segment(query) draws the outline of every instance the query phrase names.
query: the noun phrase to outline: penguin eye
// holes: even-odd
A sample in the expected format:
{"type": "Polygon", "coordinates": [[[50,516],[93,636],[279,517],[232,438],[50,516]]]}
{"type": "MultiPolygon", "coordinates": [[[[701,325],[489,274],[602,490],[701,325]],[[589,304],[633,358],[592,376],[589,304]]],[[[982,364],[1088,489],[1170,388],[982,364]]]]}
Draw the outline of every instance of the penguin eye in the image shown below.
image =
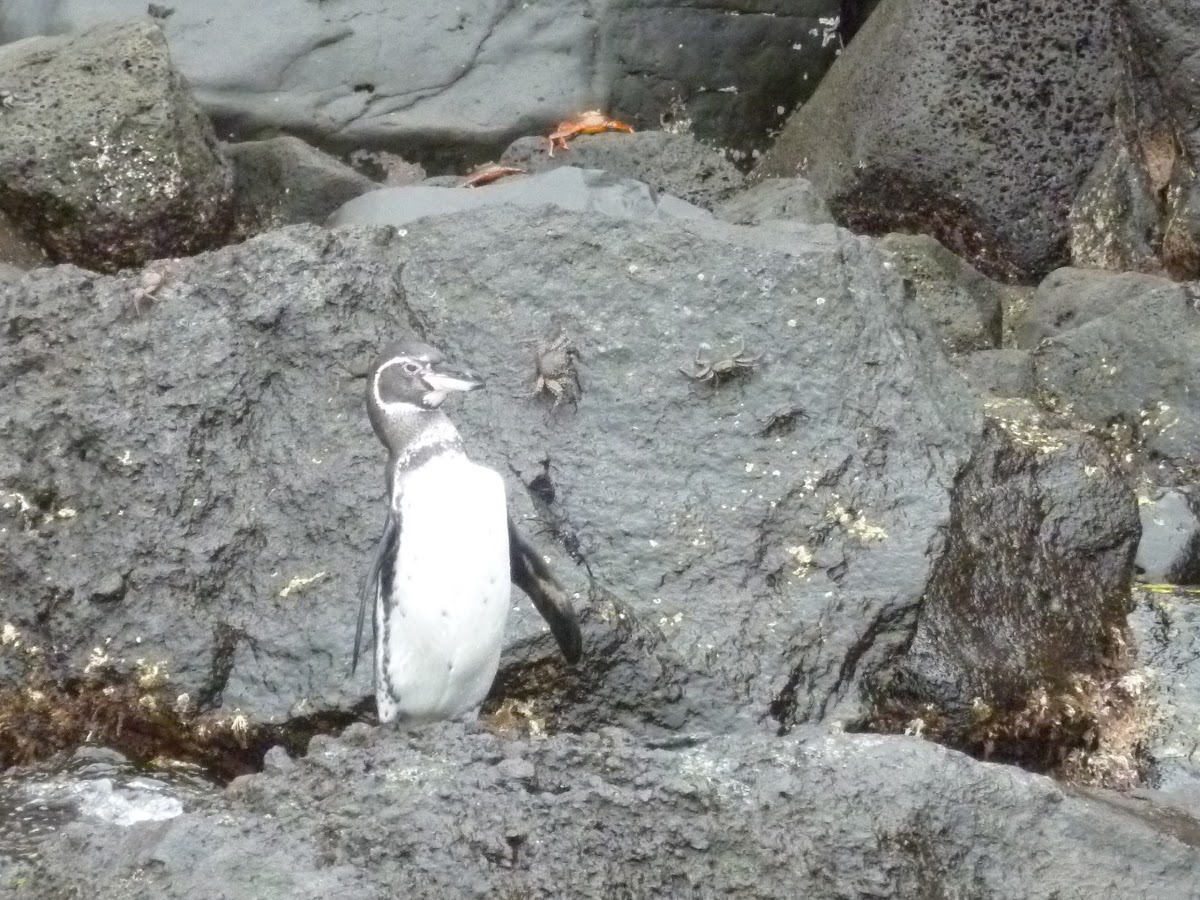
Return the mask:
{"type": "Polygon", "coordinates": [[[401,365],[405,372],[411,375],[420,372],[422,367],[417,363],[410,361],[406,361],[401,365]]]}

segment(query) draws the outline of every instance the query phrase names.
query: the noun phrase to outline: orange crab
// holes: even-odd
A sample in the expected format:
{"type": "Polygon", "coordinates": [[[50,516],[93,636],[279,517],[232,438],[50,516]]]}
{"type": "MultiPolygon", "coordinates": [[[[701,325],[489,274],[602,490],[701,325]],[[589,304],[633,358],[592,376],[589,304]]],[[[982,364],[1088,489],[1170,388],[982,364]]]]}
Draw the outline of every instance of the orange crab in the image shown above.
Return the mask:
{"type": "Polygon", "coordinates": [[[473,187],[488,184],[505,177],[518,174],[525,174],[525,170],[517,167],[507,166],[494,163],[487,163],[479,166],[467,176],[458,186],[463,187],[473,187]]]}
{"type": "Polygon", "coordinates": [[[574,136],[582,134],[597,134],[609,131],[618,131],[633,133],[634,129],[627,124],[617,120],[606,118],[600,110],[591,110],[583,113],[577,118],[560,123],[548,137],[550,143],[549,156],[553,157],[555,146],[567,150],[567,141],[574,136]]]}

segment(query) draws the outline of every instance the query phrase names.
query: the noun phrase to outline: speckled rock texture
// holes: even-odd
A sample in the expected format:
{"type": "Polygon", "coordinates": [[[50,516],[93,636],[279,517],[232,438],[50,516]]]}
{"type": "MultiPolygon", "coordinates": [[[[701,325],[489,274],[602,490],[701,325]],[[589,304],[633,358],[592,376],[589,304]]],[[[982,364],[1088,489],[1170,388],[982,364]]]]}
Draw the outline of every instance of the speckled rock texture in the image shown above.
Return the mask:
{"type": "Polygon", "coordinates": [[[719,151],[701,144],[689,135],[652,131],[632,134],[617,133],[579,136],[571,140],[566,149],[557,148],[553,157],[549,156],[549,142],[543,137],[524,137],[510,145],[501,156],[500,162],[534,173],[562,166],[602,170],[646,183],[656,190],[678,197],[703,208],[710,210],[742,188],[743,176],[719,151]]]}
{"type": "Polygon", "coordinates": [[[1117,80],[1112,1],[1070,4],[1049,0],[964,3],[954,0],[883,0],[822,82],[814,96],[794,114],[755,172],[759,176],[802,175],[812,180],[840,223],[860,232],[912,231],[929,234],[991,277],[1026,279],[1037,277],[1067,261],[1068,213],[1073,198],[1113,132],[1107,114],[1117,80]]]}
{"type": "Polygon", "coordinates": [[[911,900],[920,897],[987,897],[996,900],[1125,898],[1195,900],[1200,834],[1193,820],[1145,801],[1064,789],[1047,779],[975,760],[914,739],[848,735],[803,728],[790,737],[697,735],[670,743],[641,741],[618,729],[532,741],[504,739],[446,724],[410,736],[356,726],[339,740],[315,739],[307,756],[284,770],[237,780],[221,795],[172,820],[120,827],[87,819],[61,829],[42,842],[36,859],[9,867],[6,896],[26,900],[82,896],[103,900],[180,900],[218,892],[230,900],[271,900],[304,896],[461,898],[486,896],[534,898],[699,897],[911,900]]]}
{"type": "Polygon", "coordinates": [[[880,246],[892,255],[892,260],[911,291],[916,304],[928,315],[948,355],[996,348],[1001,342],[1003,287],[988,279],[928,235],[889,234],[880,239],[880,246]]]}
{"type": "Polygon", "coordinates": [[[221,149],[234,170],[234,192],[236,200],[237,234],[246,237],[286,225],[306,223],[320,224],[350,199],[380,187],[375,181],[297,138],[284,136],[260,141],[249,141],[226,145],[221,149]]]}
{"type": "MultiPolygon", "coordinates": [[[[639,129],[656,128],[664,118],[691,128],[703,140],[746,153],[761,147],[796,104],[807,98],[839,49],[839,0],[724,0],[701,4],[639,0],[542,0],[514,5],[472,0],[449,5],[415,0],[271,0],[250,4],[234,0],[209,0],[203,4],[177,3],[161,21],[173,54],[223,136],[251,138],[285,129],[331,149],[389,148],[442,172],[496,157],[516,136],[546,130],[572,115],[598,106],[632,120],[639,129]]],[[[145,0],[8,0],[0,14],[0,41],[41,34],[77,31],[101,22],[146,16],[145,0]]]]}
{"type": "Polygon", "coordinates": [[[148,22],[102,26],[73,37],[38,38],[0,47],[0,83],[13,93],[11,108],[0,107],[0,209],[43,246],[51,258],[105,271],[134,266],[153,259],[193,254],[224,242],[232,224],[232,173],[218,152],[213,131],[172,62],[161,30],[148,22]]]}
{"type": "Polygon", "coordinates": [[[806,178],[765,178],[731,196],[712,210],[717,217],[734,224],[751,225],[773,220],[789,220],[815,225],[832,223],[833,219],[826,205],[806,178]]]}
{"type": "Polygon", "coordinates": [[[1141,674],[1154,716],[1154,726],[1146,736],[1143,757],[1148,783],[1156,789],[1159,798],[1193,817],[1200,818],[1200,601],[1192,590],[1163,591],[1142,589],[1136,592],[1136,609],[1130,617],[1130,631],[1137,643],[1145,668],[1141,674]]]}
{"type": "Polygon", "coordinates": [[[1177,278],[1200,278],[1200,184],[1195,170],[1200,149],[1200,91],[1197,87],[1199,71],[1195,49],[1200,38],[1200,21],[1190,0],[1147,0],[1143,2],[1118,4],[1117,29],[1123,60],[1120,85],[1113,105],[1117,128],[1076,202],[1071,215],[1072,264],[1088,267],[1168,273],[1177,278]]]}
{"type": "MultiPolygon", "coordinates": [[[[949,511],[951,486],[979,434],[975,403],[918,318],[910,318],[899,281],[885,271],[871,243],[826,226],[786,235],[712,221],[626,218],[496,206],[419,221],[400,232],[333,233],[301,225],[173,265],[147,297],[141,276],[98,277],[67,267],[32,274],[4,292],[0,381],[10,386],[0,422],[10,438],[0,446],[0,482],[6,495],[0,556],[9,586],[0,593],[0,617],[37,644],[58,646],[63,672],[80,671],[98,645],[115,661],[162,660],[176,689],[208,709],[243,712],[263,722],[354,705],[369,692],[369,673],[347,678],[358,589],[382,515],[383,459],[366,421],[354,364],[388,338],[416,333],[482,374],[489,387],[450,411],[474,456],[505,474],[515,512],[579,598],[596,667],[578,676],[616,709],[643,699],[605,691],[603,674],[658,690],[632,718],[687,720],[668,707],[688,687],[687,710],[791,723],[860,715],[859,680],[905,647],[949,511]],[[534,391],[536,344],[558,329],[567,332],[579,355],[577,403],[560,405],[534,391]],[[717,385],[689,378],[696,356],[718,361],[744,344],[758,364],[717,385]]],[[[510,631],[517,642],[543,633],[523,603],[510,631]]]]}
{"type": "Polygon", "coordinates": [[[1133,560],[1140,529],[1135,497],[1127,477],[1095,438],[1056,428],[1042,420],[1028,403],[994,404],[982,444],[958,483],[944,552],[925,595],[911,651],[903,664],[906,688],[942,709],[968,710],[980,701],[994,710],[1021,708],[1036,691],[1067,692],[1079,676],[1098,676],[1117,667],[1121,653],[1133,560]]]}
{"type": "Polygon", "coordinates": [[[1180,284],[1152,276],[1091,270],[1065,270],[1049,276],[1039,289],[1030,309],[1022,344],[1032,346],[1036,381],[1041,394],[1116,441],[1119,451],[1143,456],[1158,483],[1192,476],[1200,466],[1200,369],[1194,364],[1200,351],[1200,297],[1194,284],[1180,284]]]}
{"type": "Polygon", "coordinates": [[[1147,497],[1139,503],[1142,532],[1135,563],[1138,576],[1142,581],[1183,585],[1200,584],[1200,503],[1194,499],[1191,491],[1169,490],[1154,499],[1147,497]]]}

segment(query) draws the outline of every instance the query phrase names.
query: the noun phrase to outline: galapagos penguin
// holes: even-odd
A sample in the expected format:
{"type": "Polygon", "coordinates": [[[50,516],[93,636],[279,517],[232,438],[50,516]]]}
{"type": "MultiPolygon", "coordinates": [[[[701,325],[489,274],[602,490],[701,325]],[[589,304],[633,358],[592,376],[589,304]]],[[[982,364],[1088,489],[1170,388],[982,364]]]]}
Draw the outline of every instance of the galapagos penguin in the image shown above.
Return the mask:
{"type": "Polygon", "coordinates": [[[499,473],[468,459],[458,432],[440,407],[450,391],[474,391],[483,382],[446,368],[441,352],[417,342],[396,342],[385,347],[369,370],[366,399],[371,426],[389,453],[387,476],[389,503],[385,526],[361,593],[352,666],[356,670],[367,604],[373,603],[375,689],[379,721],[415,724],[458,717],[479,707],[488,692],[498,667],[510,599],[510,582],[522,588],[548,623],[566,660],[574,664],[582,654],[582,639],[573,608],[548,567],[516,529],[507,511],[504,483],[499,473]]]}

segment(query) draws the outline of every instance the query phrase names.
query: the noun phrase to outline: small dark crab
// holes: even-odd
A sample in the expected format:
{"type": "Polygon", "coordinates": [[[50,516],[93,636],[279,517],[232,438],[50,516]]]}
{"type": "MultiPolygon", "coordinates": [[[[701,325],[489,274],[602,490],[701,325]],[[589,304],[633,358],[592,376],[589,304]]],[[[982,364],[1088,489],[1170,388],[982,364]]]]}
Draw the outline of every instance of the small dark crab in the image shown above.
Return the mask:
{"type": "Polygon", "coordinates": [[[680,367],[680,371],[691,380],[711,385],[715,387],[725,381],[745,374],[757,367],[761,355],[747,355],[743,338],[739,343],[739,348],[729,356],[713,361],[703,359],[699,350],[693,364],[693,372],[680,367]]]}
{"type": "Polygon", "coordinates": [[[580,357],[566,332],[559,332],[555,337],[539,342],[535,355],[535,376],[534,393],[539,395],[544,393],[553,397],[556,408],[563,400],[577,405],[581,389],[575,364],[580,357]]]}
{"type": "Polygon", "coordinates": [[[809,417],[802,407],[792,405],[786,405],[772,412],[764,422],[763,427],[756,433],[761,437],[773,435],[781,435],[789,433],[794,429],[797,417],[808,421],[809,417]]]}
{"type": "Polygon", "coordinates": [[[14,109],[25,101],[23,97],[6,88],[0,88],[0,111],[14,109]]]}

